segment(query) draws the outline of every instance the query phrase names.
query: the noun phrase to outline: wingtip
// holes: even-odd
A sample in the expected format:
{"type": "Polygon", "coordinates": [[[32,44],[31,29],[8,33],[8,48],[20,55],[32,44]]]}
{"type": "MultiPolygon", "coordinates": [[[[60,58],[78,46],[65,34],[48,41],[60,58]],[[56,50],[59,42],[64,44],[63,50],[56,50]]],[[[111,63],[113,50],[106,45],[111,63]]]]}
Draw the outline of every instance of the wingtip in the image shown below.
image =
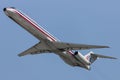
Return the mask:
{"type": "Polygon", "coordinates": [[[102,46],[102,48],[111,48],[108,46],[102,46]]]}
{"type": "Polygon", "coordinates": [[[20,54],[17,55],[20,57],[22,57],[22,55],[20,54]]]}
{"type": "Polygon", "coordinates": [[[106,48],[111,48],[108,46],[106,46],[106,48]]]}
{"type": "Polygon", "coordinates": [[[115,57],[114,57],[111,59],[119,59],[115,57]]]}

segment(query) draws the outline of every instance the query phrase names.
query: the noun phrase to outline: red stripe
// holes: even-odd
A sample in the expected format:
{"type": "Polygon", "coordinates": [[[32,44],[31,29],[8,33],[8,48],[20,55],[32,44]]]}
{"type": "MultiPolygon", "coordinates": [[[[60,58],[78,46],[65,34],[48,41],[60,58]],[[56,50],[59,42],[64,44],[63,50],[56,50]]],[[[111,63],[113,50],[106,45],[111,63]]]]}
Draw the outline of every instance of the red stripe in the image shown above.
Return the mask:
{"type": "Polygon", "coordinates": [[[73,52],[70,50],[67,52],[73,56],[73,52]]]}
{"type": "Polygon", "coordinates": [[[23,14],[16,10],[15,12],[20,16],[30,23],[32,25],[34,25],[32,26],[41,32],[46,36],[48,37],[53,41],[57,41],[54,37],[49,34],[39,27],[38,28],[37,24],[32,21],[30,21],[32,20],[27,17],[23,15],[23,14]]]}

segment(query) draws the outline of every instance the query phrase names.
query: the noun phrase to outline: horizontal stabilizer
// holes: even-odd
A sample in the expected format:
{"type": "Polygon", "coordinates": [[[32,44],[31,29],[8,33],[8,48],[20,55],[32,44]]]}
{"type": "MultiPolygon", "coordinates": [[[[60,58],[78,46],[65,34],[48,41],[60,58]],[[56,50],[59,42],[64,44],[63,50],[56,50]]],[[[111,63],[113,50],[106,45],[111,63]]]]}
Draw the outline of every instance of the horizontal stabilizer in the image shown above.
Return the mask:
{"type": "Polygon", "coordinates": [[[98,54],[91,54],[91,56],[95,56],[99,58],[106,58],[113,59],[117,59],[117,58],[109,56],[102,55],[98,54]]]}
{"type": "Polygon", "coordinates": [[[117,59],[117,58],[109,56],[107,56],[99,54],[95,54],[94,52],[90,51],[89,53],[85,55],[85,57],[87,60],[91,62],[91,64],[99,58],[103,58],[112,59],[117,59]]]}

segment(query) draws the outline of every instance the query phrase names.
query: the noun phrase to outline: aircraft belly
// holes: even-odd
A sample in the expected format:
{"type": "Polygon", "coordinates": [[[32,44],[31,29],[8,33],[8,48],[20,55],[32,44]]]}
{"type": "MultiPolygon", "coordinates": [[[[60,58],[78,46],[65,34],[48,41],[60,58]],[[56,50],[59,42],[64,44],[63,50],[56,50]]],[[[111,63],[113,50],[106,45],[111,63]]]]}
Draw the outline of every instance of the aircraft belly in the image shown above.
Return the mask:
{"type": "Polygon", "coordinates": [[[58,54],[61,58],[62,58],[64,62],[72,66],[76,66],[80,67],[87,68],[88,65],[87,65],[81,61],[78,61],[74,56],[67,53],[67,51],[64,52],[66,53],[62,52],[58,54]]]}
{"type": "Polygon", "coordinates": [[[64,52],[60,52],[58,53],[54,53],[58,55],[59,55],[60,58],[66,63],[71,66],[76,66],[76,64],[73,59],[70,59],[72,58],[68,55],[63,53],[64,52]]]}

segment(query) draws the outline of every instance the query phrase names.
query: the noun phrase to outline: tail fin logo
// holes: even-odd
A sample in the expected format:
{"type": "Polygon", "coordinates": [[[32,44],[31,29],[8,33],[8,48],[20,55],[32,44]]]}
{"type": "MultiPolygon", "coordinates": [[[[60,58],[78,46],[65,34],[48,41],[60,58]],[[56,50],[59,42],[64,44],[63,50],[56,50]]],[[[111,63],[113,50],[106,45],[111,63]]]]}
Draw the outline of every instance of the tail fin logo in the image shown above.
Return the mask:
{"type": "Polygon", "coordinates": [[[90,59],[90,55],[87,55],[86,58],[89,62],[90,59]]]}

